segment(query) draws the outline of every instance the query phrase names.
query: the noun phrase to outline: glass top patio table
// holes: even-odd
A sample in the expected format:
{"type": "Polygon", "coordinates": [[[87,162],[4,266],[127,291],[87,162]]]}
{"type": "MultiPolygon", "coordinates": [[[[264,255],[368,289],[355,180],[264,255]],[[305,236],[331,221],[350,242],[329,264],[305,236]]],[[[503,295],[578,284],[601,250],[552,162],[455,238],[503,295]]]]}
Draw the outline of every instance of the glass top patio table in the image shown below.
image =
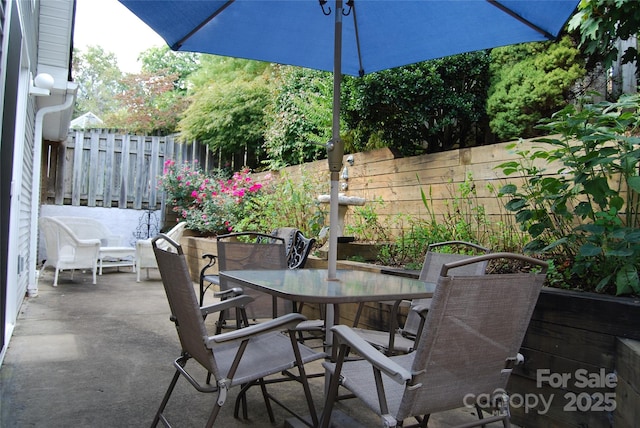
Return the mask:
{"type": "Polygon", "coordinates": [[[221,271],[220,275],[231,281],[265,292],[272,295],[293,301],[301,301],[309,303],[315,303],[338,304],[407,299],[426,298],[432,297],[436,284],[421,281],[417,279],[366,271],[350,270],[337,270],[336,280],[329,281],[327,269],[287,269],[285,270],[237,270],[221,271]]]}
{"type": "MultiPolygon", "coordinates": [[[[324,269],[285,269],[283,270],[236,270],[220,271],[219,275],[235,283],[253,288],[277,297],[299,302],[327,304],[325,340],[325,344],[331,358],[335,359],[338,350],[333,346],[333,336],[330,328],[339,322],[339,304],[425,298],[432,297],[435,290],[435,284],[422,281],[418,279],[367,271],[349,270],[336,270],[336,280],[328,281],[328,271],[324,269]]],[[[329,377],[325,376],[325,392],[328,387],[329,377]]]]}

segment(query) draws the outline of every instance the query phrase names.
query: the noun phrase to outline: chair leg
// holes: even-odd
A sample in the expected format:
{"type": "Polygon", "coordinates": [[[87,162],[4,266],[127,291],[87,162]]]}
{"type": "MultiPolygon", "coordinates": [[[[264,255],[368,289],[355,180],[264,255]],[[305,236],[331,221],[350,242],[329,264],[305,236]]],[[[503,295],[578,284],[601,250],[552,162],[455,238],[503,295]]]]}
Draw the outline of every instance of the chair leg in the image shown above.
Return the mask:
{"type": "MultiPolygon", "coordinates": [[[[260,378],[258,382],[259,382],[261,390],[265,403],[271,424],[275,423],[275,419],[270,401],[269,396],[267,392],[265,382],[264,384],[264,379],[260,378]]],[[[246,409],[246,403],[245,401],[244,405],[245,411],[246,409]]]]}
{"type": "Polygon", "coordinates": [[[217,400],[216,401],[208,420],[206,426],[206,428],[212,428],[219,412],[221,407],[217,400]]]}
{"type": "Polygon", "coordinates": [[[163,415],[164,410],[168,402],[170,395],[171,395],[180,376],[180,371],[177,369],[172,379],[168,389],[165,394],[158,410],[151,425],[152,428],[156,427],[161,418],[166,422],[166,420],[163,415]]]}
{"type": "Polygon", "coordinates": [[[58,283],[59,270],[56,266],[55,270],[53,286],[56,287],[57,287],[58,283]]]}
{"type": "Polygon", "coordinates": [[[338,396],[338,390],[340,382],[339,380],[343,362],[349,351],[348,347],[344,345],[340,345],[339,355],[336,364],[333,375],[331,375],[328,389],[326,395],[325,407],[321,416],[320,425],[323,428],[327,428],[330,426],[333,407],[338,396]]]}
{"type": "Polygon", "coordinates": [[[293,349],[299,374],[300,381],[302,384],[312,422],[312,426],[317,427],[319,422],[316,410],[314,404],[304,365],[301,355],[297,340],[295,336],[295,332],[293,330],[289,330],[289,336],[293,349]]]}

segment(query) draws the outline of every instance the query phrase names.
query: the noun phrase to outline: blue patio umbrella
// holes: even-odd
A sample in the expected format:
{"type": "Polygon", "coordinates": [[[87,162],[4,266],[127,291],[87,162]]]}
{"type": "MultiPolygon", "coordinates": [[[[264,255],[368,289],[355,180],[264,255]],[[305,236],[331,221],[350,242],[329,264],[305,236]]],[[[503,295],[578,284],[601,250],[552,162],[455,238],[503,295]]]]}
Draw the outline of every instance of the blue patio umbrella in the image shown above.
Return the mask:
{"type": "Polygon", "coordinates": [[[360,76],[382,70],[451,55],[524,42],[554,40],[578,5],[578,0],[290,0],[118,0],[162,37],[173,50],[207,53],[297,66],[334,72],[332,139],[326,144],[331,178],[328,280],[336,279],[337,240],[338,208],[338,186],[344,148],[339,136],[340,86],[342,74],[360,76]]]}

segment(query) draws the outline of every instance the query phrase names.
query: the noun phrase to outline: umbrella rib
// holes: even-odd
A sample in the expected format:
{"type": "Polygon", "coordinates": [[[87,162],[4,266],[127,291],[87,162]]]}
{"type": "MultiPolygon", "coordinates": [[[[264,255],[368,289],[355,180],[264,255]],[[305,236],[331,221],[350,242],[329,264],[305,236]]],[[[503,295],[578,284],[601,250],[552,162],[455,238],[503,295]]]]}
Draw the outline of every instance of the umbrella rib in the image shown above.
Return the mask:
{"type": "Polygon", "coordinates": [[[355,1],[353,1],[351,6],[352,8],[353,17],[355,34],[357,50],[358,55],[359,67],[359,75],[360,77],[364,76],[365,72],[364,67],[363,69],[361,50],[359,34],[357,17],[356,16],[356,12],[355,1]]]}
{"type": "Polygon", "coordinates": [[[530,21],[519,15],[512,10],[505,6],[501,4],[496,0],[485,0],[490,4],[496,7],[527,26],[540,33],[545,37],[550,40],[557,39],[554,35],[534,24],[530,21]]]}
{"type": "Polygon", "coordinates": [[[211,15],[207,18],[203,20],[200,24],[195,27],[186,35],[171,46],[172,50],[178,50],[182,45],[186,41],[190,38],[202,28],[222,12],[236,0],[228,0],[223,6],[219,8],[211,15]]]}

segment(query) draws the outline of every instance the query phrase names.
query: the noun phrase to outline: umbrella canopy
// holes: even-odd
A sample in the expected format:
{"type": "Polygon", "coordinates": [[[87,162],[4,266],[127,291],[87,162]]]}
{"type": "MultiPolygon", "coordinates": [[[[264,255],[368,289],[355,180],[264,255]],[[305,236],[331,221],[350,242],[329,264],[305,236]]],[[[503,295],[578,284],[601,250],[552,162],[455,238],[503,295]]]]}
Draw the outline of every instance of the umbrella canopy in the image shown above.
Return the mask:
{"type": "Polygon", "coordinates": [[[332,141],[327,144],[329,167],[331,174],[329,259],[329,279],[335,279],[337,250],[338,199],[338,183],[344,149],[339,137],[340,83],[342,74],[358,76],[382,70],[460,53],[531,41],[553,40],[557,36],[577,6],[578,0],[351,0],[340,0],[118,0],[161,36],[173,50],[197,52],[265,61],[334,72],[333,120],[332,141]]]}

